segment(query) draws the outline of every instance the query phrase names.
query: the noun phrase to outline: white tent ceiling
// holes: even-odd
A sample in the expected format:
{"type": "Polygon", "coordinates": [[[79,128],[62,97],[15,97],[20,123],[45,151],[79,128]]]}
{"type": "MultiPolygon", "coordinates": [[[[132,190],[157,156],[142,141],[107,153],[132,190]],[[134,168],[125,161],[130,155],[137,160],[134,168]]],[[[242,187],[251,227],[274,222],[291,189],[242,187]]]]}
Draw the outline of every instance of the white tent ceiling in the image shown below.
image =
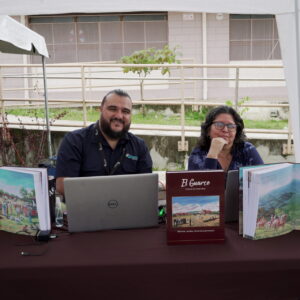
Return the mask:
{"type": "Polygon", "coordinates": [[[224,13],[245,14],[272,14],[276,15],[283,61],[285,69],[290,106],[292,114],[292,124],[296,162],[300,162],[300,102],[299,81],[300,65],[299,26],[298,15],[299,0],[183,0],[116,0],[112,1],[92,0],[29,0],[16,0],[12,1],[4,0],[0,0],[0,10],[1,14],[12,15],[27,15],[75,13],[95,13],[153,11],[190,12],[224,13]],[[296,10],[298,14],[294,14],[296,10]]]}
{"type": "Polygon", "coordinates": [[[123,12],[146,11],[166,11],[189,12],[229,13],[264,14],[276,14],[289,13],[294,11],[294,0],[183,0],[126,0],[128,1],[120,0],[105,1],[101,0],[63,0],[16,0],[12,1],[4,0],[0,0],[0,10],[1,14],[16,15],[58,14],[65,13],[76,13],[123,12]]]}
{"type": "Polygon", "coordinates": [[[8,53],[23,54],[36,54],[48,57],[48,53],[45,41],[43,37],[22,24],[7,16],[0,15],[0,52],[8,53]]]}

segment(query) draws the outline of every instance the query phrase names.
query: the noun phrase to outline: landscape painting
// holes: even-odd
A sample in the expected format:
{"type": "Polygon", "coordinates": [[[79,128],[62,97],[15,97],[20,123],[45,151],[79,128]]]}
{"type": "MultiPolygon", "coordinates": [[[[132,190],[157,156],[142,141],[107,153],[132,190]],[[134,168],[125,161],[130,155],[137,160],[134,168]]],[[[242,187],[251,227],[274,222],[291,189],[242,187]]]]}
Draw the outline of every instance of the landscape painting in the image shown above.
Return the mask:
{"type": "Polygon", "coordinates": [[[272,176],[272,181],[269,185],[269,189],[266,181],[263,186],[264,193],[260,195],[259,202],[256,226],[255,237],[257,239],[271,237],[284,234],[296,229],[300,229],[300,181],[299,172],[294,171],[298,165],[294,165],[293,177],[285,176],[279,172],[278,176],[272,176]]]}
{"type": "Polygon", "coordinates": [[[188,227],[212,227],[220,225],[220,199],[218,195],[211,196],[194,196],[172,197],[172,224],[173,228],[188,227]]]}
{"type": "Polygon", "coordinates": [[[10,232],[27,235],[35,235],[38,229],[39,224],[36,203],[34,183],[34,178],[32,174],[8,170],[0,169],[0,229],[10,232]]]}

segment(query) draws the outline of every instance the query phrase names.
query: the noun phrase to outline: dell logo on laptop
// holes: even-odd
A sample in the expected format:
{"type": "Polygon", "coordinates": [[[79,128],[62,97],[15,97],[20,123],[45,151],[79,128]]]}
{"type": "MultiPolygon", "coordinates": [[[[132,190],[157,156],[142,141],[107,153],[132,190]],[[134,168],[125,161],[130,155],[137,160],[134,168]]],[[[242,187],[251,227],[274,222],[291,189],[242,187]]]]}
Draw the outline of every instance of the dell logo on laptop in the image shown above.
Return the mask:
{"type": "Polygon", "coordinates": [[[109,200],[108,203],[108,207],[111,208],[116,208],[118,205],[118,201],[116,200],[109,200]]]}

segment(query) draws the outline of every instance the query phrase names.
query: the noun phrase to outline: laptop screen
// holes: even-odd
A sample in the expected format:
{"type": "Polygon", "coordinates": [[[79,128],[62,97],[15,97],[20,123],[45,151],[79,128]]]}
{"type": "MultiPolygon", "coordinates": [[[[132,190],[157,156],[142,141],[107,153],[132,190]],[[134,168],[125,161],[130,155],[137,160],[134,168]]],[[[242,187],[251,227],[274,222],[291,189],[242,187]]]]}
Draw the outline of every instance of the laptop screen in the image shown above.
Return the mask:
{"type": "Polygon", "coordinates": [[[68,228],[70,232],[94,231],[101,230],[152,227],[158,225],[158,175],[153,173],[137,174],[110,176],[64,178],[64,184],[68,221],[68,228]]]}

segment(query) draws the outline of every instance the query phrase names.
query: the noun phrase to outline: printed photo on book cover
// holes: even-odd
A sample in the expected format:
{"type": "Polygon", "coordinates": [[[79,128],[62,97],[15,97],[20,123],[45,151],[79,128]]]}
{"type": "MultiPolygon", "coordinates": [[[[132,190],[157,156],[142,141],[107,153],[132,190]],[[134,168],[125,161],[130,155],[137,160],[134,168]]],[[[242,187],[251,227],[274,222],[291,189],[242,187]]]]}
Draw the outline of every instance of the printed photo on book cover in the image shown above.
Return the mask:
{"type": "Polygon", "coordinates": [[[217,194],[212,196],[188,196],[172,197],[172,228],[193,227],[214,227],[220,225],[220,198],[217,194]]]}
{"type": "Polygon", "coordinates": [[[290,168],[286,167],[266,174],[259,174],[256,180],[259,180],[260,184],[255,234],[255,239],[266,238],[281,235],[289,232],[295,229],[299,229],[300,215],[300,180],[299,165],[291,165],[290,168]]]}
{"type": "Polygon", "coordinates": [[[8,171],[9,170],[0,170],[0,229],[15,233],[27,235],[32,235],[37,232],[39,223],[37,210],[33,175],[24,173],[8,171]]]}

